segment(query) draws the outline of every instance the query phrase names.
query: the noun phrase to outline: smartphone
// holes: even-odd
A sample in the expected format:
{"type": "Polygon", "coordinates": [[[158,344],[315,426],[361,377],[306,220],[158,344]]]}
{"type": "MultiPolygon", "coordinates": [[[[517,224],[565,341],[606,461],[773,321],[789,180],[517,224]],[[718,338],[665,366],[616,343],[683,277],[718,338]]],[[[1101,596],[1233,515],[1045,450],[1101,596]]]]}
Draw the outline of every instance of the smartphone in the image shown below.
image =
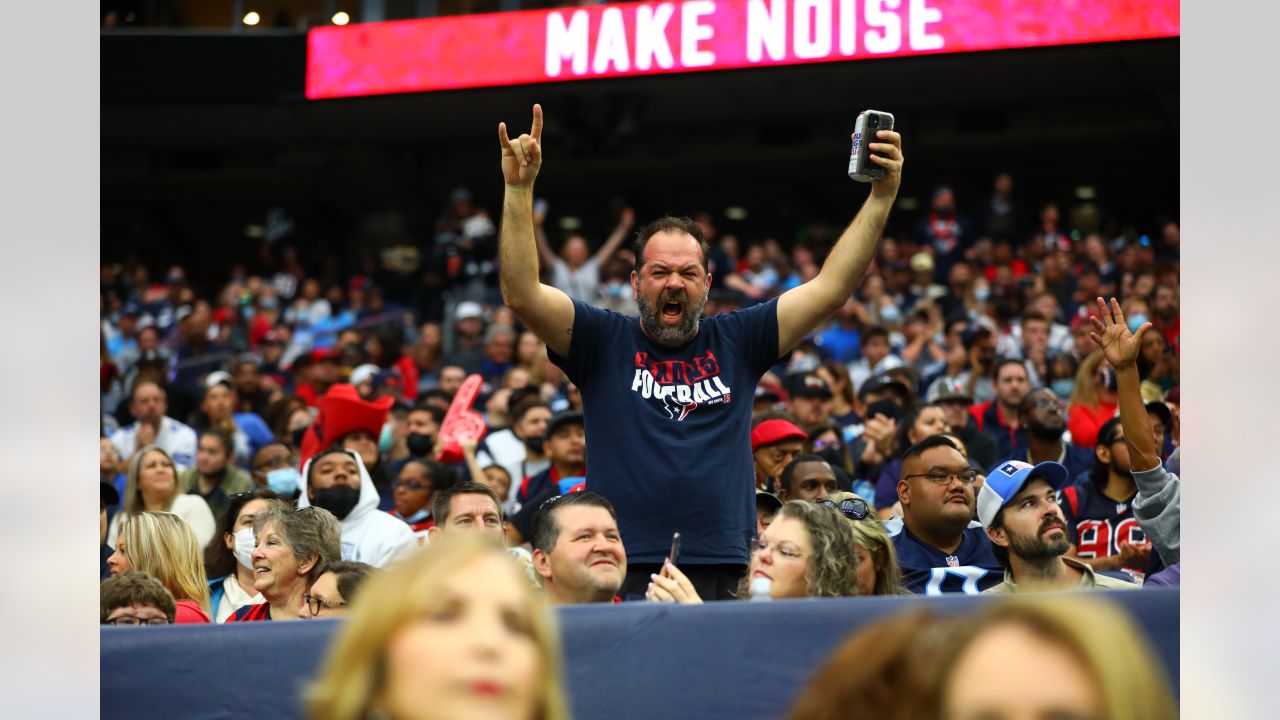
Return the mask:
{"type": "Polygon", "coordinates": [[[667,561],[673,565],[677,564],[680,545],[680,533],[675,531],[673,538],[670,552],[668,556],[667,561]]]}
{"type": "Polygon", "coordinates": [[[883,179],[886,175],[885,168],[874,163],[869,159],[871,154],[868,144],[879,141],[876,133],[881,130],[894,130],[894,116],[890,113],[873,110],[865,110],[857,116],[849,162],[848,173],[851,179],[861,182],[883,179]]]}

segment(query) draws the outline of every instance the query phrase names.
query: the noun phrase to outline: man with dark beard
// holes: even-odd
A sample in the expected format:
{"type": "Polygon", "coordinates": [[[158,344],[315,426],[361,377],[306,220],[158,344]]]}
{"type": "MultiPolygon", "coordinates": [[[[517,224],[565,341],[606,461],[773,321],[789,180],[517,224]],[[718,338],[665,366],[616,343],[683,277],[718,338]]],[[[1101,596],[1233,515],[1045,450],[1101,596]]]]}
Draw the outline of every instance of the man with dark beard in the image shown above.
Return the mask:
{"type": "Polygon", "coordinates": [[[746,567],[757,518],[754,510],[750,434],[753,391],[762,375],[846,301],[862,279],[873,257],[901,181],[901,136],[882,130],[868,146],[886,177],[871,183],[870,196],[833,248],[818,276],[776,298],[740,311],[702,318],[711,279],[708,273],[710,249],[700,226],[688,218],[662,217],[637,232],[632,286],[641,317],[633,318],[595,308],[539,282],[532,209],[535,180],[542,163],[542,108],[535,104],[531,132],[510,140],[505,123],[498,125],[505,190],[500,242],[501,286],[505,302],[546,343],[549,356],[581,391],[586,425],[588,489],[611,499],[617,510],[619,527],[628,552],[628,575],[621,594],[642,594],[670,551],[674,531],[683,535],[679,565],[703,599],[729,599],[746,567]]]}
{"type": "Polygon", "coordinates": [[[1014,450],[1012,458],[1022,460],[1034,465],[1050,461],[1061,464],[1066,468],[1068,482],[1074,482],[1088,473],[1093,464],[1093,453],[1090,449],[1064,442],[1063,435],[1066,428],[1066,417],[1061,400],[1048,388],[1029,392],[1019,407],[1018,416],[1024,421],[1026,445],[1014,450]]]}
{"type": "Polygon", "coordinates": [[[1132,583],[1096,574],[1090,566],[1066,555],[1071,546],[1065,518],[1056,499],[1056,492],[1068,478],[1067,469],[1057,462],[1044,462],[1034,465],[1019,461],[1009,461],[994,470],[987,478],[977,497],[977,514],[991,542],[993,555],[1005,568],[1004,582],[987,589],[985,593],[1006,593],[1108,589],[1134,589],[1139,587],[1132,583]]]}

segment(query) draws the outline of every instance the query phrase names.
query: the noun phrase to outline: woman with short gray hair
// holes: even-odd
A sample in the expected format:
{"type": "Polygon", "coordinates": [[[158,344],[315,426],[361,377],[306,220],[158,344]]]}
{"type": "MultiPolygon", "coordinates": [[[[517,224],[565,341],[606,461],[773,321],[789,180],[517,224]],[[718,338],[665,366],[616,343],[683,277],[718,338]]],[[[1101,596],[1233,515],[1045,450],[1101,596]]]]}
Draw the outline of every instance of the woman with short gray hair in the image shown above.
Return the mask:
{"type": "Polygon", "coordinates": [[[255,545],[252,556],[255,589],[267,599],[265,603],[241,607],[227,621],[232,622],[297,619],[308,587],[333,563],[341,560],[340,523],[330,511],[315,507],[297,509],[274,507],[254,518],[255,545]]]}

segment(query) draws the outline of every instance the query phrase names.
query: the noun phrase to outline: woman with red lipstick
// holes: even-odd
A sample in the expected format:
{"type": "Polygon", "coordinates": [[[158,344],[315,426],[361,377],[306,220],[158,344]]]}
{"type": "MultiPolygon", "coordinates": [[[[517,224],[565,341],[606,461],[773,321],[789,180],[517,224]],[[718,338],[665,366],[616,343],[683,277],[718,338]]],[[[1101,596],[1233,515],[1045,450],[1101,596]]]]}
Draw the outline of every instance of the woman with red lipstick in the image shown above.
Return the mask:
{"type": "Polygon", "coordinates": [[[321,673],[307,696],[312,720],[351,720],[376,717],[393,720],[563,720],[567,717],[557,633],[545,601],[501,548],[479,537],[468,534],[442,536],[404,562],[374,578],[361,591],[361,600],[339,631],[321,673]]]}
{"type": "MultiPolygon", "coordinates": [[[[768,582],[770,599],[855,596],[858,592],[856,540],[852,529],[839,511],[833,508],[804,501],[792,501],[785,504],[753,547],[750,565],[735,594],[740,599],[748,598],[755,579],[764,577],[768,582]]],[[[696,604],[703,601],[686,576],[672,564],[667,563],[660,574],[654,575],[645,595],[651,601],[696,604]]]]}

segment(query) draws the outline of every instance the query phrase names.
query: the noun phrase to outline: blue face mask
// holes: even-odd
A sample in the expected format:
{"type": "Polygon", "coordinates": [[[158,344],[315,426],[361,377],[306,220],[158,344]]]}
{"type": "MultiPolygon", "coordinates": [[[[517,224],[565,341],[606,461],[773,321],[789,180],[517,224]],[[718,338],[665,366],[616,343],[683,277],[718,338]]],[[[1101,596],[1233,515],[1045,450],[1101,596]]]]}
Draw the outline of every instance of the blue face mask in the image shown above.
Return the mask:
{"type": "Polygon", "coordinates": [[[1052,381],[1050,386],[1055,395],[1062,399],[1069,399],[1074,389],[1075,382],[1074,379],[1061,379],[1052,381]]]}
{"type": "Polygon", "coordinates": [[[1138,328],[1150,319],[1143,313],[1135,313],[1127,318],[1127,323],[1131,332],[1137,332],[1138,328]]]}
{"type": "Polygon", "coordinates": [[[981,284],[974,287],[974,297],[977,302],[982,303],[986,303],[990,297],[990,286],[983,284],[981,284]]]}
{"type": "Polygon", "coordinates": [[[391,450],[393,443],[392,426],[389,424],[385,424],[382,429],[379,438],[379,443],[378,445],[380,454],[386,454],[391,450]]]}
{"type": "Polygon", "coordinates": [[[299,489],[300,473],[296,467],[287,467],[274,470],[267,473],[267,485],[274,492],[287,497],[292,495],[299,489]]]}

